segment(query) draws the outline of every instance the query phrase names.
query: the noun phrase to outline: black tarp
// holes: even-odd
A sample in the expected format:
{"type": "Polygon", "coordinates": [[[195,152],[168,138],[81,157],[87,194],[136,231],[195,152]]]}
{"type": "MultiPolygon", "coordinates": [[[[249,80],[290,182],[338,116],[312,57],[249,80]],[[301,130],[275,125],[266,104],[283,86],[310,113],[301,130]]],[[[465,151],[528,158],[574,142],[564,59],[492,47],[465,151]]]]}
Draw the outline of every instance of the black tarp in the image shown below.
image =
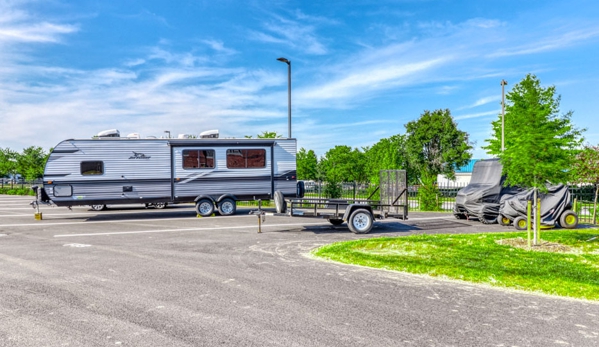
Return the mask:
{"type": "Polygon", "coordinates": [[[484,223],[495,223],[499,215],[501,201],[510,197],[522,191],[520,188],[503,186],[505,179],[502,175],[502,166],[498,159],[478,160],[474,165],[470,183],[465,187],[458,191],[454,210],[454,215],[458,218],[462,219],[467,218],[475,218],[484,223]]]}
{"type": "MultiPolygon", "coordinates": [[[[571,208],[571,197],[568,186],[562,184],[547,187],[547,193],[539,192],[538,197],[541,201],[541,224],[544,225],[554,226],[559,219],[561,214],[566,210],[571,208]]],[[[513,221],[518,216],[527,217],[527,202],[534,200],[534,190],[527,190],[505,199],[501,204],[499,213],[513,221]]]]}

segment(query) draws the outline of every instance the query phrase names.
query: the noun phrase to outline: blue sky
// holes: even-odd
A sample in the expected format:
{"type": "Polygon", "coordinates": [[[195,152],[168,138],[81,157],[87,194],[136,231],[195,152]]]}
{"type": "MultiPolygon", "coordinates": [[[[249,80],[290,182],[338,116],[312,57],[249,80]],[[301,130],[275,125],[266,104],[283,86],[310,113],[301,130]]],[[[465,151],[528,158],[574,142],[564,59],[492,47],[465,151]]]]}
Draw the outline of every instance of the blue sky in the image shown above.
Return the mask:
{"type": "Polygon", "coordinates": [[[102,130],[116,128],[124,135],[138,131],[142,136],[186,133],[197,134],[204,130],[219,129],[222,137],[241,137],[273,130],[287,137],[287,66],[275,59],[282,56],[292,61],[292,136],[298,139],[298,146],[315,150],[320,156],[336,145],[369,146],[386,137],[405,132],[404,124],[418,118],[424,110],[449,109],[461,130],[468,132],[475,147],[474,158],[489,157],[480,148],[490,136],[492,122],[501,111],[501,79],[507,80],[506,93],[529,72],[537,75],[544,86],[555,85],[561,97],[561,112],[574,111],[573,124],[588,131],[584,132],[587,142],[598,145],[599,19],[599,3],[589,0],[553,1],[420,1],[416,0],[342,1],[126,1],[40,1],[0,0],[0,146],[18,150],[33,145],[49,148],[67,138],[88,138],[102,130]]]}

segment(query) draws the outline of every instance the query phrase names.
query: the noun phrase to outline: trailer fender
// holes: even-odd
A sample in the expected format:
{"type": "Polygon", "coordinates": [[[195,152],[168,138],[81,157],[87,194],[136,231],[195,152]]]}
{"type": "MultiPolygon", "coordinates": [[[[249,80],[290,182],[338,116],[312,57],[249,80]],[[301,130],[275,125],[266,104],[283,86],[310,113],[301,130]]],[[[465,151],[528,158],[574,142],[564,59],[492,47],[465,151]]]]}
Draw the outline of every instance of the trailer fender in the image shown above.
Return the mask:
{"type": "Polygon", "coordinates": [[[216,202],[220,202],[225,199],[228,198],[234,200],[232,201],[237,201],[238,199],[232,194],[227,193],[220,196],[216,201],[216,202]]]}
{"type": "Polygon", "coordinates": [[[197,202],[202,199],[208,199],[212,201],[213,203],[215,202],[213,198],[211,196],[207,195],[201,195],[197,196],[194,200],[194,202],[197,202]]]}
{"type": "Polygon", "coordinates": [[[348,205],[343,216],[343,220],[348,221],[351,215],[355,210],[360,209],[365,209],[369,211],[372,216],[373,214],[372,208],[370,205],[358,204],[351,204],[349,205],[348,205]]]}

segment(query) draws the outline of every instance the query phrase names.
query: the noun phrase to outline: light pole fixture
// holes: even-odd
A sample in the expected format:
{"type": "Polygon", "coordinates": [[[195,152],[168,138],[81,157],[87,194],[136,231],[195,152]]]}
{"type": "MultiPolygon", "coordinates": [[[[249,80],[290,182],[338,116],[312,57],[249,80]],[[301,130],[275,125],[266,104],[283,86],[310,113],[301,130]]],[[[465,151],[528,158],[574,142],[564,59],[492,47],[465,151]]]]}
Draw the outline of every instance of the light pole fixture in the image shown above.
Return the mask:
{"type": "Polygon", "coordinates": [[[278,61],[285,63],[288,65],[288,138],[292,138],[291,125],[291,61],[283,57],[277,58],[278,61]]]}
{"type": "Polygon", "coordinates": [[[507,86],[507,81],[506,81],[502,79],[501,83],[502,91],[502,103],[501,101],[502,109],[502,120],[501,141],[501,151],[502,153],[505,149],[505,138],[504,133],[505,129],[505,93],[504,88],[506,84],[507,86]]]}

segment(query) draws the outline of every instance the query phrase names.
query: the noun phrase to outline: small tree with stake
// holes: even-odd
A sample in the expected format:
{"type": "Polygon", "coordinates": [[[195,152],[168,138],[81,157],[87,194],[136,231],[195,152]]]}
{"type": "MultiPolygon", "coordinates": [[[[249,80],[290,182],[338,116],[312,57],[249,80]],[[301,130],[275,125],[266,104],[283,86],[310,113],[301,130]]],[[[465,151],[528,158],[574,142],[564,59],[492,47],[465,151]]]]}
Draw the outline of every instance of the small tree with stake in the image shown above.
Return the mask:
{"type": "Polygon", "coordinates": [[[593,206],[592,223],[596,225],[597,217],[597,205],[599,190],[599,146],[586,145],[582,151],[577,155],[577,159],[573,166],[573,170],[576,176],[576,182],[584,184],[592,183],[595,191],[594,193],[593,206]]]}
{"type": "MultiPolygon", "coordinates": [[[[545,88],[541,87],[538,79],[535,75],[529,74],[506,95],[507,102],[505,106],[505,150],[501,152],[501,118],[493,122],[493,138],[486,140],[490,145],[483,147],[490,154],[499,157],[503,167],[503,173],[507,176],[506,185],[515,185],[534,189],[534,199],[536,204],[538,190],[545,191],[547,182],[555,184],[568,182],[572,176],[571,168],[576,159],[577,150],[582,142],[581,132],[585,130],[578,130],[571,122],[572,110],[560,116],[559,109],[560,97],[555,95],[555,86],[545,88]]],[[[535,222],[534,244],[538,244],[538,226],[535,222]]]]}

